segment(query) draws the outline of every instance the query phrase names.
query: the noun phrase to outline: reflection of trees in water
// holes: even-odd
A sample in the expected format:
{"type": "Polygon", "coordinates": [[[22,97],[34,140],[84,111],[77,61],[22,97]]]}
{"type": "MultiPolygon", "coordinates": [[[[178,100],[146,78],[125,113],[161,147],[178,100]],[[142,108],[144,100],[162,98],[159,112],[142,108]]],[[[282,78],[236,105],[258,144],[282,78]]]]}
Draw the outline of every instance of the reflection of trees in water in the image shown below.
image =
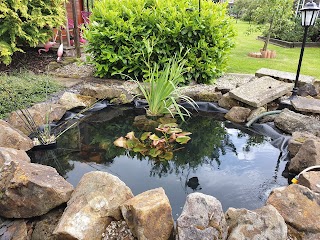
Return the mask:
{"type": "MultiPolygon", "coordinates": [[[[90,117],[96,122],[83,120],[78,127],[71,129],[60,138],[58,142],[58,146],[68,149],[73,149],[78,151],[78,153],[65,153],[57,158],[62,166],[54,165],[61,175],[64,175],[73,168],[73,165],[68,165],[68,159],[71,160],[85,162],[95,162],[100,164],[109,165],[113,162],[115,157],[125,155],[136,158],[142,161],[148,161],[151,166],[150,176],[162,177],[172,173],[179,174],[192,171],[205,164],[219,169],[221,162],[221,156],[228,152],[232,152],[237,156],[237,151],[232,139],[233,135],[229,134],[223,122],[214,120],[214,117],[199,117],[194,115],[186,122],[181,123],[180,126],[184,131],[188,131],[192,133],[191,138],[193,139],[186,145],[181,145],[184,149],[174,152],[174,158],[170,161],[159,161],[145,157],[140,154],[117,147],[113,144],[114,140],[125,135],[130,131],[134,131],[138,137],[143,131],[132,126],[134,117],[134,112],[125,110],[117,110],[117,114],[113,114],[112,109],[100,115],[90,117]],[[112,116],[107,121],[103,121],[109,113],[112,116]]],[[[239,138],[246,137],[247,140],[245,150],[249,152],[251,147],[262,143],[265,141],[263,136],[255,135],[250,135],[239,132],[237,136],[239,138]]],[[[56,161],[51,155],[51,160],[44,164],[53,166],[56,161]]]]}

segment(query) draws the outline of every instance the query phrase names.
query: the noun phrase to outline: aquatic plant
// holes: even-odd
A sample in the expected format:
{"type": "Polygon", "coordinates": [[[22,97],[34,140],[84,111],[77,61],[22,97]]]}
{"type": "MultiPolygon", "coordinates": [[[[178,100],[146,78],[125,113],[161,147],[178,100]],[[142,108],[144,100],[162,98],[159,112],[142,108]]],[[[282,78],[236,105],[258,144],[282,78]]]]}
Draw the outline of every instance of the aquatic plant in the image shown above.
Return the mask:
{"type": "Polygon", "coordinates": [[[138,86],[148,104],[147,115],[152,116],[159,116],[170,113],[172,117],[177,114],[184,121],[186,116],[190,116],[190,111],[178,103],[178,99],[184,101],[191,105],[195,109],[197,109],[197,105],[193,99],[181,93],[181,88],[178,86],[184,82],[183,73],[185,70],[184,65],[186,60],[179,60],[175,57],[170,59],[163,70],[159,70],[159,65],[156,63],[154,63],[153,68],[149,68],[148,78],[141,83],[137,80],[133,80],[138,86]]]}
{"type": "Polygon", "coordinates": [[[173,152],[181,148],[175,148],[175,143],[181,144],[185,144],[191,139],[188,135],[192,132],[185,132],[178,128],[178,123],[169,123],[165,124],[161,124],[155,129],[162,134],[160,137],[156,134],[151,132],[143,132],[139,139],[135,135],[133,131],[128,133],[125,137],[120,137],[114,141],[114,145],[120,147],[136,152],[156,158],[163,160],[169,160],[173,158],[173,152]]]}

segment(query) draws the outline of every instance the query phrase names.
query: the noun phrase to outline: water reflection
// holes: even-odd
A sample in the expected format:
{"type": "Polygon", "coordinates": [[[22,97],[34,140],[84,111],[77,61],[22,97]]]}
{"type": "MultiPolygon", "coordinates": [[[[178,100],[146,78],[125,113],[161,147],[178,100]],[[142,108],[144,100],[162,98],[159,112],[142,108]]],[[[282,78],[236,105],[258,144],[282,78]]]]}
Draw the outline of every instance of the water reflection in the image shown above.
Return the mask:
{"type": "Polygon", "coordinates": [[[254,209],[263,205],[267,195],[273,187],[286,185],[286,180],[281,175],[285,162],[279,160],[280,151],[269,144],[269,139],[260,135],[239,130],[232,123],[215,120],[218,114],[206,114],[206,116],[194,116],[187,121],[180,124],[181,129],[192,132],[191,140],[182,150],[176,151],[173,160],[161,162],[114,146],[113,141],[120,136],[124,136],[133,129],[138,137],[144,131],[132,126],[134,118],[139,112],[126,108],[110,108],[99,112],[82,121],[80,125],[68,131],[58,142],[58,150],[31,152],[32,161],[52,166],[73,185],[77,185],[83,174],[90,171],[105,171],[116,175],[132,189],[133,193],[137,194],[152,188],[163,187],[171,203],[175,215],[179,215],[187,194],[196,191],[215,196],[222,202],[225,210],[229,207],[244,207],[250,209],[254,209]]]}

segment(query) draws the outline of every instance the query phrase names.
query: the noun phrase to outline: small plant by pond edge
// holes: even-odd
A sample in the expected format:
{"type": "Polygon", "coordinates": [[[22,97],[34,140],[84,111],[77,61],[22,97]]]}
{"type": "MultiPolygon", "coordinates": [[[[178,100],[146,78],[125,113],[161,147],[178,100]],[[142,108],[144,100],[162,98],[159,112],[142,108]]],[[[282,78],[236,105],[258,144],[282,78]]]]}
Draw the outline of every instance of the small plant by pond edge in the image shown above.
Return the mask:
{"type": "Polygon", "coordinates": [[[157,134],[150,132],[143,132],[139,139],[135,135],[133,131],[128,133],[125,137],[121,137],[115,140],[114,143],[115,146],[124,148],[132,151],[137,152],[143,155],[147,155],[160,160],[171,160],[173,157],[173,152],[178,150],[182,148],[175,148],[176,143],[181,144],[185,144],[191,139],[188,135],[193,134],[190,132],[185,132],[179,128],[177,123],[168,123],[166,124],[161,124],[155,129],[163,135],[159,137],[157,134]]]}

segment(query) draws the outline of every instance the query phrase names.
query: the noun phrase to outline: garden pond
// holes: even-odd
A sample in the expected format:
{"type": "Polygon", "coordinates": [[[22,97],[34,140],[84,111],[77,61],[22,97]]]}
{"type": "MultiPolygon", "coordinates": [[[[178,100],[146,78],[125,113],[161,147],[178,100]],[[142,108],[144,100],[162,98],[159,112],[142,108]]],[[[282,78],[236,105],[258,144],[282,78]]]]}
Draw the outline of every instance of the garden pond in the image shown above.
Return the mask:
{"type": "Polygon", "coordinates": [[[179,127],[185,131],[192,132],[191,139],[187,144],[178,146],[182,148],[174,152],[174,159],[160,161],[122,148],[116,147],[113,143],[116,139],[132,131],[138,136],[145,131],[134,122],[135,116],[144,114],[144,110],[126,106],[114,107],[110,106],[102,110],[90,114],[80,119],[79,124],[69,130],[58,139],[57,148],[48,150],[34,151],[28,152],[33,162],[53,166],[67,181],[76,186],[84,174],[91,171],[105,171],[118,177],[130,187],[134,195],[138,194],[150,189],[163,187],[170,201],[175,219],[180,215],[187,195],[195,191],[214,196],[221,201],[224,211],[231,207],[253,209],[263,206],[269,194],[273,188],[288,185],[288,180],[281,175],[287,162],[281,159],[282,154],[280,150],[272,145],[272,139],[242,126],[226,121],[221,113],[211,112],[194,113],[186,122],[179,123],[179,127]]]}

